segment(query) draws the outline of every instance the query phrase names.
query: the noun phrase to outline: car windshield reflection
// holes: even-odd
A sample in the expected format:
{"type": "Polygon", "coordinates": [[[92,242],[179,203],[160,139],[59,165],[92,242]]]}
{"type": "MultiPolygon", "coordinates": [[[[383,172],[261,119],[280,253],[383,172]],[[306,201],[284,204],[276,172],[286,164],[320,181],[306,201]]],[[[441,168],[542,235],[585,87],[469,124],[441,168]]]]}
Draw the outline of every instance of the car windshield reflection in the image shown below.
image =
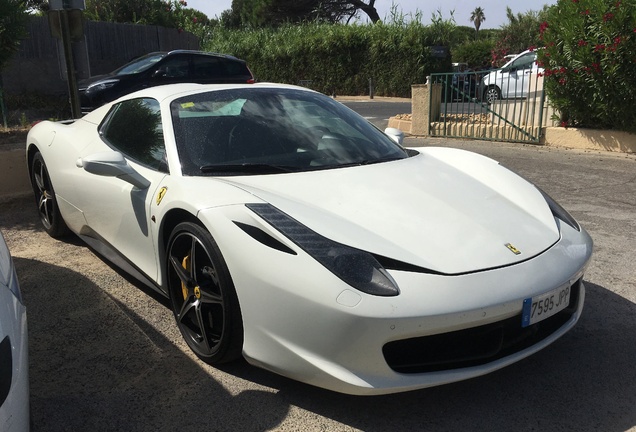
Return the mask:
{"type": "Polygon", "coordinates": [[[263,89],[234,89],[206,92],[180,98],[172,102],[171,107],[174,130],[183,172],[187,175],[229,175],[268,174],[317,170],[378,163],[407,158],[408,154],[404,149],[364,119],[341,104],[319,93],[293,89],[263,89]]]}
{"type": "Polygon", "coordinates": [[[113,72],[114,75],[127,75],[141,72],[147,70],[162,59],[166,55],[163,53],[152,53],[139,58],[125,65],[113,72]]]}

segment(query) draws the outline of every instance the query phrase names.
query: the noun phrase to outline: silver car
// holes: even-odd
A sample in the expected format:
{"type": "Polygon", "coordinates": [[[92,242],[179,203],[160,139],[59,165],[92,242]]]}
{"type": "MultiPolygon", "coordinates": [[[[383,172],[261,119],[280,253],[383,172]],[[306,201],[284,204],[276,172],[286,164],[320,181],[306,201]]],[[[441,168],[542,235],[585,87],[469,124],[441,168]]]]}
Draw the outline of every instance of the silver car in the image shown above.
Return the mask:
{"type": "Polygon", "coordinates": [[[531,83],[535,83],[543,69],[538,66],[537,61],[537,50],[526,50],[512,59],[501,68],[492,71],[483,77],[480,88],[482,89],[482,100],[490,104],[499,99],[505,99],[522,98],[528,95],[531,83]]]}

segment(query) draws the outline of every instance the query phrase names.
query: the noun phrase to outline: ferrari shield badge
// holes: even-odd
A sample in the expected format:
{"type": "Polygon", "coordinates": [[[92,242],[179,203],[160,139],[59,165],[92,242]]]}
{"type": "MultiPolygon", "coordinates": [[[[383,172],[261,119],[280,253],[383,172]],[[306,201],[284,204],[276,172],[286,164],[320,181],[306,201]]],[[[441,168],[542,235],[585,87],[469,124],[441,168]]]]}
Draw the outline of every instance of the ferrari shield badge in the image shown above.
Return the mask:
{"type": "Polygon", "coordinates": [[[515,246],[510,243],[506,243],[505,246],[512,252],[516,255],[522,254],[520,253],[522,252],[515,247],[515,246]]]}
{"type": "Polygon", "coordinates": [[[158,191],[156,199],[156,204],[159,205],[164,197],[166,193],[168,188],[164,186],[158,191]]]}

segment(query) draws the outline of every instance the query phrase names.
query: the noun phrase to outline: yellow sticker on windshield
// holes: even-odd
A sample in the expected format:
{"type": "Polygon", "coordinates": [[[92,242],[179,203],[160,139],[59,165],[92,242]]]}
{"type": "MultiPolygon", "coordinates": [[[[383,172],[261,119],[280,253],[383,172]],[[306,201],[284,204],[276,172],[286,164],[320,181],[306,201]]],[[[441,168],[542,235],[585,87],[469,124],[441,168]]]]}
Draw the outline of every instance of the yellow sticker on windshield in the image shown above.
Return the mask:
{"type": "Polygon", "coordinates": [[[181,106],[184,110],[185,109],[189,108],[194,107],[195,104],[192,102],[188,102],[186,103],[182,103],[181,106]]]}

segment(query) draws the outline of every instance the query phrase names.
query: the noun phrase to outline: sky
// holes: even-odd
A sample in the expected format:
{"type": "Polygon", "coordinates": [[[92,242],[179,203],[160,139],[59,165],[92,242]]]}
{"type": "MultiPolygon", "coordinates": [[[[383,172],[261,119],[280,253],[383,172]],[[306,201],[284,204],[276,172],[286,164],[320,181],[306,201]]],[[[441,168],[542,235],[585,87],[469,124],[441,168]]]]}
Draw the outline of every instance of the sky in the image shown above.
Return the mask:
{"type": "MultiPolygon", "coordinates": [[[[415,13],[419,10],[422,14],[422,24],[429,24],[431,15],[440,9],[445,20],[450,18],[450,11],[454,9],[454,17],[457,25],[473,26],[469,19],[472,11],[477,7],[481,7],[484,11],[486,19],[482,24],[481,29],[492,28],[497,29],[507,23],[506,12],[506,4],[500,0],[402,0],[376,0],[375,6],[380,16],[383,20],[390,17],[391,6],[394,2],[397,9],[406,15],[415,13]]],[[[187,0],[188,7],[196,9],[204,13],[210,18],[220,16],[223,11],[231,8],[232,0],[187,0]]],[[[514,13],[524,13],[531,10],[536,11],[541,10],[544,4],[552,5],[556,4],[558,0],[509,0],[508,4],[514,13]]],[[[359,15],[364,18],[366,14],[359,15]]]]}

